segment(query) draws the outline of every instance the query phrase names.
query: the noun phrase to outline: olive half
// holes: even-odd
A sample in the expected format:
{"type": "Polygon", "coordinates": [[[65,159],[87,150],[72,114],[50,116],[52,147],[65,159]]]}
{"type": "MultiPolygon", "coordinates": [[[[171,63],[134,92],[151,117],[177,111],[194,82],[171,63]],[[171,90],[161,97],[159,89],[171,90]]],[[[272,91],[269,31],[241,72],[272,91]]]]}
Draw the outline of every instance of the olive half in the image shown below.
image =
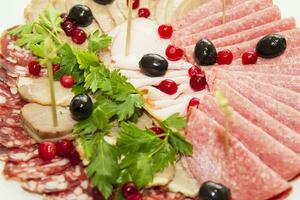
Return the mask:
{"type": "Polygon", "coordinates": [[[142,72],[146,75],[152,77],[156,77],[163,76],[166,72],[168,68],[168,61],[163,57],[157,54],[147,54],[143,56],[139,63],[139,66],[142,72]]]}
{"type": "Polygon", "coordinates": [[[85,120],[86,119],[92,114],[93,108],[93,103],[91,99],[88,95],[84,94],[78,94],[80,95],[76,95],[72,100],[70,104],[70,111],[73,119],[77,121],[85,120]]]}
{"type": "Polygon", "coordinates": [[[287,46],[286,40],[282,35],[276,34],[272,34],[264,37],[257,43],[256,50],[257,54],[261,57],[266,58],[273,58],[278,56],[282,54],[285,50],[287,46]]]}
{"type": "Polygon", "coordinates": [[[85,27],[91,24],[93,20],[93,15],[91,9],[88,7],[87,6],[78,4],[72,7],[69,12],[69,16],[78,26],[85,27]]]}
{"type": "Polygon", "coordinates": [[[231,197],[231,191],[225,186],[221,184],[210,181],[206,181],[208,182],[204,182],[200,188],[199,193],[199,199],[202,200],[229,200],[231,197]]]}
{"type": "Polygon", "coordinates": [[[198,65],[206,66],[215,64],[215,63],[217,59],[217,53],[216,49],[214,45],[210,40],[206,39],[202,39],[198,41],[195,47],[194,52],[195,59],[198,65]]]}

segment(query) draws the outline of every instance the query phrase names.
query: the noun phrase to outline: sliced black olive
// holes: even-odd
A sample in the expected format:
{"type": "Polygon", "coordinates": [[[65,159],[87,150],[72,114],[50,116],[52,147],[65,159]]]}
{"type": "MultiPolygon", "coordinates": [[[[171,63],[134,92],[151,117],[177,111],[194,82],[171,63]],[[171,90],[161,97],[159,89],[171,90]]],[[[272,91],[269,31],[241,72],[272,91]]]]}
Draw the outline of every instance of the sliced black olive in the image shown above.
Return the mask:
{"type": "Polygon", "coordinates": [[[99,4],[104,5],[110,4],[114,2],[114,0],[95,0],[93,1],[99,4]]]}
{"type": "Polygon", "coordinates": [[[203,66],[214,65],[217,59],[217,53],[216,49],[214,45],[210,40],[206,39],[202,39],[198,41],[195,47],[194,52],[195,59],[197,63],[198,64],[203,66]]]}
{"type": "Polygon", "coordinates": [[[84,5],[79,5],[79,4],[72,7],[69,12],[69,16],[78,26],[85,27],[91,24],[93,20],[93,16],[92,12],[89,7],[88,7],[84,5]]]}
{"type": "Polygon", "coordinates": [[[168,61],[163,57],[157,54],[147,54],[143,56],[139,63],[139,66],[142,72],[146,75],[152,77],[156,77],[163,76],[166,72],[168,68],[168,61]]]}
{"type": "Polygon", "coordinates": [[[230,189],[229,189],[225,186],[221,184],[216,183],[211,181],[206,181],[208,182],[204,182],[200,188],[199,192],[199,196],[200,200],[228,200],[231,198],[231,194],[230,189]]]}
{"type": "Polygon", "coordinates": [[[264,37],[257,43],[256,50],[257,54],[261,57],[266,58],[273,58],[278,56],[282,54],[285,50],[287,45],[286,40],[284,37],[278,34],[272,34],[264,37]]]}
{"type": "Polygon", "coordinates": [[[80,121],[86,119],[92,114],[93,108],[93,103],[91,99],[88,95],[84,94],[78,94],[80,95],[76,95],[72,100],[70,104],[70,111],[73,119],[77,121],[80,121]]]}

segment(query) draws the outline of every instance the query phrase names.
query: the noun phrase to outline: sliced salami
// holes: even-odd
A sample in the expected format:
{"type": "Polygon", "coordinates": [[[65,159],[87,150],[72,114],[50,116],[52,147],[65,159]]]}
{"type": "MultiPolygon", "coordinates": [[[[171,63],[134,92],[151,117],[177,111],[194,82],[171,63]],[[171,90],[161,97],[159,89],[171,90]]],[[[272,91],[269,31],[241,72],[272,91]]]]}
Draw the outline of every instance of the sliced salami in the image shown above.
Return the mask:
{"type": "Polygon", "coordinates": [[[19,128],[22,127],[20,114],[20,110],[19,109],[9,108],[4,106],[0,106],[0,127],[15,127],[19,128]]]}
{"type": "Polygon", "coordinates": [[[186,49],[186,53],[188,56],[192,46],[193,47],[201,38],[206,38],[212,40],[233,34],[246,30],[251,29],[252,27],[261,25],[280,19],[280,12],[278,7],[276,6],[272,6],[252,14],[231,22],[232,23],[227,23],[219,26],[190,35],[186,35],[182,37],[176,38],[173,42],[175,45],[186,49]],[[188,45],[193,45],[191,46],[188,45]]]}
{"type": "Polygon", "coordinates": [[[300,134],[290,129],[266,113],[257,106],[247,99],[224,82],[220,81],[213,82],[209,80],[210,89],[214,92],[217,90],[219,90],[223,92],[228,100],[231,106],[244,117],[250,121],[257,126],[261,128],[270,135],[300,155],[300,134]]]}
{"type": "MultiPolygon", "coordinates": [[[[258,127],[233,110],[232,115],[232,120],[229,124],[228,128],[230,133],[238,139],[253,153],[258,157],[267,165],[271,168],[286,180],[291,180],[296,177],[300,174],[300,158],[298,154],[297,154],[287,147],[280,143],[278,141],[258,127]]],[[[200,102],[199,109],[222,125],[224,124],[224,113],[218,106],[213,96],[207,95],[200,102]]]]}
{"type": "Polygon", "coordinates": [[[147,189],[149,190],[145,190],[143,196],[143,200],[162,200],[160,199],[169,200],[182,200],[187,199],[182,194],[178,193],[172,193],[162,189],[147,189]]]}
{"type": "MultiPolygon", "coordinates": [[[[219,12],[215,14],[204,18],[200,18],[197,22],[193,23],[190,25],[178,30],[174,32],[174,36],[173,37],[177,38],[183,36],[189,35],[200,32],[207,29],[218,26],[223,24],[223,12],[219,12]]],[[[227,10],[225,18],[225,22],[228,23],[235,20],[256,12],[267,7],[272,6],[272,2],[271,0],[267,1],[260,1],[256,0],[252,1],[253,0],[249,1],[244,1],[246,2],[238,5],[239,6],[234,7],[231,9],[227,10]]]]}
{"type": "Polygon", "coordinates": [[[52,175],[62,172],[66,169],[70,167],[70,163],[68,159],[57,158],[50,161],[45,161],[38,157],[36,157],[26,162],[18,163],[7,163],[5,166],[4,170],[4,174],[7,178],[16,180],[27,181],[27,180],[45,178],[52,175]]]}
{"type": "Polygon", "coordinates": [[[233,200],[234,199],[252,200],[254,196],[257,199],[268,199],[284,192],[290,189],[290,185],[252,153],[241,143],[233,136],[230,137],[230,148],[226,154],[224,143],[224,129],[217,124],[214,120],[198,109],[192,108],[188,118],[187,129],[187,137],[194,147],[193,154],[191,158],[185,158],[191,172],[200,185],[201,184],[206,181],[212,181],[223,184],[230,188],[233,200]]]}
{"type": "Polygon", "coordinates": [[[82,183],[82,180],[86,180],[86,175],[84,171],[84,168],[79,166],[75,166],[77,167],[70,167],[61,173],[58,173],[54,175],[43,177],[39,179],[35,180],[30,180],[22,183],[22,187],[26,190],[27,190],[31,192],[42,194],[48,194],[61,192],[72,191],[78,186],[82,183]]]}
{"type": "Polygon", "coordinates": [[[4,106],[14,108],[20,108],[24,106],[25,102],[23,102],[18,94],[12,94],[11,89],[4,83],[0,81],[0,106],[4,106]]]}
{"type": "Polygon", "coordinates": [[[9,149],[5,148],[3,151],[4,156],[5,154],[5,158],[1,160],[5,160],[7,162],[17,163],[26,162],[32,159],[37,157],[38,155],[38,153],[37,146],[34,145],[29,147],[23,148],[13,148],[9,149]]]}
{"type": "MultiPolygon", "coordinates": [[[[1,81],[7,84],[8,86],[12,87],[16,87],[17,80],[15,79],[17,78],[14,78],[8,75],[6,70],[4,68],[0,67],[0,81],[1,81]]],[[[1,67],[1,62],[0,65],[1,67]]]]}
{"type": "MultiPolygon", "coordinates": [[[[198,21],[199,19],[203,19],[216,13],[221,12],[223,8],[223,4],[222,0],[211,0],[213,1],[209,1],[203,5],[198,7],[191,11],[185,16],[173,23],[174,24],[174,28],[175,30],[179,30],[186,26],[188,26],[193,23],[198,21]]],[[[236,6],[245,2],[244,0],[230,0],[225,3],[227,4],[226,9],[230,9],[235,6],[236,6]]]]}
{"type": "Polygon", "coordinates": [[[221,38],[212,41],[215,46],[219,48],[221,47],[233,45],[247,41],[260,37],[273,33],[275,33],[293,29],[296,28],[296,23],[294,18],[290,16],[290,18],[283,19],[271,22],[260,26],[254,27],[251,29],[247,30],[231,35],[221,38]]]}
{"type": "Polygon", "coordinates": [[[23,129],[24,128],[17,128],[5,127],[1,127],[0,132],[0,145],[5,146],[3,147],[9,148],[22,147],[29,146],[35,143],[35,141],[29,136],[27,134],[23,129]]]}

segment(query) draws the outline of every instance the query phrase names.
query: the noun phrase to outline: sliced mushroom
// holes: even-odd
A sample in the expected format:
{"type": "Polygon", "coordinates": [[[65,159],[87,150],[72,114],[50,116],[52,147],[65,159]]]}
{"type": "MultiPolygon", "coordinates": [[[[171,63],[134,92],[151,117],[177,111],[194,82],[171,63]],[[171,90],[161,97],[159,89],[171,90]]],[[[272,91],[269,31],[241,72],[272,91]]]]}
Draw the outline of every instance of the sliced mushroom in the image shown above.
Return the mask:
{"type": "MultiPolygon", "coordinates": [[[[49,90],[50,90],[49,86],[49,82],[47,78],[45,77],[37,78],[35,79],[27,77],[20,77],[17,83],[18,92],[25,101],[33,103],[38,103],[44,105],[51,105],[51,98],[49,90]]],[[[74,95],[71,91],[71,89],[68,89],[61,86],[60,82],[56,81],[54,84],[56,101],[56,104],[62,106],[69,106],[70,103],[74,95]]]]}
{"type": "Polygon", "coordinates": [[[45,140],[51,140],[55,141],[64,138],[69,138],[73,137],[72,132],[74,126],[76,122],[72,119],[71,114],[68,108],[58,106],[57,109],[58,126],[54,127],[52,119],[52,113],[51,106],[43,106],[39,104],[33,103],[29,103],[24,106],[21,110],[21,116],[23,124],[25,129],[32,137],[34,139],[38,142],[45,140]]]}
{"type": "Polygon", "coordinates": [[[181,193],[188,197],[192,197],[193,198],[197,196],[199,189],[200,186],[199,186],[197,182],[192,176],[185,168],[182,163],[182,161],[179,161],[176,165],[176,170],[175,175],[173,179],[168,185],[168,189],[172,192],[181,193]]]}

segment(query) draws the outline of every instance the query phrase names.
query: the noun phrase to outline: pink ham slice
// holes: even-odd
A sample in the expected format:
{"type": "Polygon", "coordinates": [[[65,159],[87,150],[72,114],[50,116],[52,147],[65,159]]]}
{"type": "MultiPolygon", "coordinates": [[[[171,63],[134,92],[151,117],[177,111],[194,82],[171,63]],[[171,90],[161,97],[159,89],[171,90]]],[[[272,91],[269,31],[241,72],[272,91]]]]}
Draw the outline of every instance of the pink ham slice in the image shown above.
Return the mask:
{"type": "Polygon", "coordinates": [[[194,147],[192,158],[185,158],[187,164],[195,179],[201,184],[206,181],[210,180],[216,182],[224,184],[231,189],[233,199],[253,200],[253,196],[256,199],[269,199],[290,189],[290,185],[276,173],[262,162],[241,143],[236,138],[232,136],[230,142],[230,149],[228,153],[225,152],[224,141],[223,137],[224,129],[215,122],[215,121],[199,110],[193,108],[189,114],[187,126],[187,138],[190,140],[194,147]]]}
{"type": "MultiPolygon", "coordinates": [[[[217,51],[222,51],[220,50],[228,49],[232,52],[235,59],[240,58],[243,53],[247,51],[251,51],[255,50],[256,46],[258,42],[261,38],[257,38],[252,40],[237,44],[234,45],[217,48],[217,51]]],[[[290,30],[277,33],[285,37],[287,42],[287,47],[290,49],[300,47],[300,29],[292,29],[294,30],[290,30]]]]}
{"type": "Polygon", "coordinates": [[[290,16],[290,18],[283,19],[268,23],[260,26],[254,27],[251,29],[247,30],[225,37],[217,39],[212,41],[215,46],[219,48],[222,47],[226,46],[233,45],[247,41],[260,37],[273,33],[280,32],[296,28],[296,23],[294,18],[290,16]]]}
{"type": "MultiPolygon", "coordinates": [[[[173,26],[175,30],[179,30],[184,27],[189,25],[199,20],[199,19],[203,19],[214,14],[222,11],[223,7],[223,1],[221,0],[211,0],[213,1],[209,1],[203,5],[198,7],[195,9],[191,11],[185,16],[180,19],[176,20],[173,24],[173,26]]],[[[245,0],[230,0],[226,1],[226,9],[230,9],[235,6],[236,6],[245,2],[245,0]]]]}
{"type": "MultiPolygon", "coordinates": [[[[235,7],[231,9],[227,10],[225,18],[227,24],[228,23],[232,21],[243,17],[256,12],[265,8],[272,6],[272,0],[258,1],[260,0],[248,0],[250,1],[245,1],[245,3],[240,4],[235,7]]],[[[207,17],[208,18],[199,18],[199,20],[194,23],[179,30],[175,32],[173,37],[177,38],[182,36],[189,35],[200,32],[207,29],[218,26],[223,24],[223,12],[219,12],[215,14],[207,17]]]]}
{"type": "Polygon", "coordinates": [[[254,72],[271,74],[275,74],[292,75],[300,75],[300,63],[277,63],[275,64],[265,64],[245,65],[216,65],[215,67],[232,71],[249,72],[254,72]]]}
{"type": "MultiPolygon", "coordinates": [[[[233,110],[232,115],[232,121],[229,125],[229,132],[238,139],[253,153],[258,157],[267,165],[271,168],[286,180],[291,180],[296,177],[300,174],[300,156],[279,142],[262,130],[240,115],[240,114],[233,110]]],[[[215,120],[220,124],[224,124],[224,113],[218,106],[213,96],[207,95],[201,100],[201,103],[199,109],[215,120]]]]}
{"type": "Polygon", "coordinates": [[[210,85],[210,88],[214,93],[217,89],[223,92],[228,100],[231,106],[244,117],[250,121],[254,124],[262,129],[280,142],[288,147],[300,155],[300,134],[299,134],[282,124],[259,108],[258,106],[254,104],[238,92],[222,81],[218,81],[214,82],[208,80],[208,84],[210,85]]]}
{"type": "Polygon", "coordinates": [[[237,74],[234,74],[234,72],[230,73],[230,71],[226,72],[224,71],[219,75],[220,79],[229,81],[233,79],[234,77],[235,81],[236,84],[238,80],[241,84],[245,84],[252,87],[256,90],[261,93],[269,96],[276,100],[289,106],[293,108],[298,111],[300,111],[300,93],[299,93],[292,91],[266,83],[259,81],[257,81],[249,77],[237,74]]]}
{"type": "Polygon", "coordinates": [[[232,23],[228,23],[206,30],[202,31],[198,33],[190,35],[186,35],[183,37],[176,38],[173,42],[176,46],[181,47],[185,49],[188,56],[191,49],[193,50],[193,47],[201,38],[206,38],[211,40],[219,38],[240,32],[244,30],[247,30],[252,28],[253,27],[268,23],[280,19],[280,11],[278,7],[276,6],[272,6],[252,14],[231,22],[232,23]]]}
{"type": "MultiPolygon", "coordinates": [[[[234,89],[252,102],[258,106],[264,111],[277,120],[283,124],[294,130],[300,134],[300,112],[289,106],[284,103],[282,103],[256,89],[254,83],[251,84],[251,80],[247,82],[243,81],[243,77],[240,77],[240,80],[237,80],[238,76],[233,73],[229,74],[223,73],[220,71],[216,71],[214,74],[214,78],[218,80],[223,80],[234,89]],[[247,85],[248,82],[250,85],[247,85]]],[[[283,93],[289,98],[289,91],[283,93]]],[[[295,99],[295,103],[299,105],[300,101],[297,102],[297,99],[295,99]]],[[[266,88],[263,90],[271,90],[271,88],[266,88]]],[[[213,73],[207,73],[207,77],[208,76],[213,73]]],[[[209,77],[208,79],[213,79],[209,77]]],[[[267,93],[272,93],[271,91],[267,93]]]]}

